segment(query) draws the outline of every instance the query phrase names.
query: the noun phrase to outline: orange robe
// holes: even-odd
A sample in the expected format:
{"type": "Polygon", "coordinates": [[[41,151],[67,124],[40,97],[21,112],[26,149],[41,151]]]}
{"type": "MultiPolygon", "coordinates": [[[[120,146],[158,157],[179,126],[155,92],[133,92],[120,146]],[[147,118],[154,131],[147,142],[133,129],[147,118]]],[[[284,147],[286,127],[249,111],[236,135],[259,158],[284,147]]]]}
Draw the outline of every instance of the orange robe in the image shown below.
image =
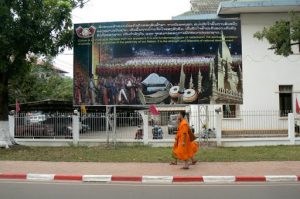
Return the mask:
{"type": "Polygon", "coordinates": [[[184,118],[180,123],[178,127],[178,130],[176,135],[175,142],[173,148],[173,153],[175,157],[176,158],[180,160],[187,160],[193,157],[197,151],[198,149],[198,144],[195,142],[191,142],[188,134],[189,126],[186,120],[184,118]],[[182,144],[185,143],[184,145],[182,144]]]}

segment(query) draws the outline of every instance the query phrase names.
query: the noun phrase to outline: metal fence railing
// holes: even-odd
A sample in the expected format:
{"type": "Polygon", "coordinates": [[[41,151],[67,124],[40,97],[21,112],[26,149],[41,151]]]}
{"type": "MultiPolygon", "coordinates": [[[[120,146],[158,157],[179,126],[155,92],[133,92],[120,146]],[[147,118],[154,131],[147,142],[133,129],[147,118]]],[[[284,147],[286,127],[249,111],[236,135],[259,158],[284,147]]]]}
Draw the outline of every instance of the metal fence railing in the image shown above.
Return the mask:
{"type": "Polygon", "coordinates": [[[117,113],[115,117],[113,114],[106,115],[106,113],[92,113],[81,115],[80,120],[80,138],[85,139],[106,139],[110,140],[114,138],[114,136],[117,140],[124,139],[135,139],[135,135],[138,128],[142,128],[143,123],[141,115],[138,113],[129,113],[123,112],[125,113],[117,113]],[[116,134],[114,135],[113,128],[114,123],[114,119],[116,119],[116,134]]]}
{"type": "Polygon", "coordinates": [[[191,115],[190,118],[190,124],[195,130],[195,132],[199,132],[203,131],[207,129],[211,129],[211,130],[215,129],[216,123],[215,119],[216,115],[215,111],[200,111],[196,113],[191,115]]]}
{"type": "Polygon", "coordinates": [[[118,113],[116,117],[116,140],[125,139],[129,139],[142,140],[143,137],[141,132],[140,131],[143,127],[143,121],[142,117],[139,113],[135,112],[133,113],[118,113]]]}
{"type": "Polygon", "coordinates": [[[98,113],[90,113],[81,115],[80,120],[80,125],[79,132],[80,138],[86,138],[105,139],[106,137],[106,114],[102,112],[98,113]]]}
{"type": "Polygon", "coordinates": [[[149,124],[148,131],[148,139],[153,140],[174,139],[177,129],[177,118],[178,112],[161,112],[160,115],[156,116],[153,116],[149,115],[149,119],[148,124],[149,124]]]}
{"type": "MultiPolygon", "coordinates": [[[[130,140],[143,141],[143,129],[144,125],[142,115],[138,112],[118,112],[114,115],[110,113],[109,115],[103,112],[92,112],[81,115],[79,121],[79,139],[93,139],[122,141],[123,140],[130,140]],[[113,127],[114,121],[116,125],[115,134],[113,127]]],[[[222,137],[286,137],[288,132],[288,122],[287,118],[280,117],[280,111],[240,111],[235,113],[235,117],[223,118],[221,123],[222,127],[222,137]]],[[[19,113],[15,115],[15,137],[18,138],[68,138],[72,138],[73,124],[72,117],[72,113],[19,113]]],[[[148,113],[148,121],[146,121],[148,126],[148,140],[174,140],[177,129],[177,118],[178,112],[161,112],[159,116],[152,116],[148,113]]],[[[188,121],[194,132],[200,134],[208,130],[215,131],[216,127],[216,111],[201,110],[201,111],[188,114],[188,121]]],[[[300,132],[300,119],[295,119],[295,136],[299,136],[300,132]]]]}
{"type": "Polygon", "coordinates": [[[69,113],[50,113],[46,114],[42,113],[19,113],[15,115],[15,137],[18,138],[72,138],[72,115],[69,113]]]}
{"type": "Polygon", "coordinates": [[[288,122],[287,117],[281,117],[281,111],[238,111],[235,117],[228,117],[222,120],[222,137],[288,137],[288,122]]]}

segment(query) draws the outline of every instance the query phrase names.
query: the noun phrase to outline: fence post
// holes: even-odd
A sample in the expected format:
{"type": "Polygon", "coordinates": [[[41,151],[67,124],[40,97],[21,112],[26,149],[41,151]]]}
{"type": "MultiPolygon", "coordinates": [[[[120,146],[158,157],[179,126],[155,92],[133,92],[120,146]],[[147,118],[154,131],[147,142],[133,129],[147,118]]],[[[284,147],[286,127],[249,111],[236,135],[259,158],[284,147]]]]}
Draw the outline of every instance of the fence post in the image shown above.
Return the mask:
{"type": "Polygon", "coordinates": [[[148,131],[148,115],[144,113],[146,112],[142,111],[137,111],[141,114],[143,121],[143,141],[144,145],[148,145],[149,144],[148,131]]]}
{"type": "Polygon", "coordinates": [[[216,114],[215,113],[216,123],[216,136],[217,146],[221,146],[222,144],[221,140],[222,138],[222,117],[223,117],[221,112],[220,112],[216,114]]]}
{"type": "Polygon", "coordinates": [[[144,113],[143,120],[143,139],[144,145],[148,145],[149,144],[149,140],[148,133],[149,133],[148,128],[149,127],[148,122],[148,115],[144,113]]]}
{"type": "Polygon", "coordinates": [[[109,143],[109,139],[110,127],[112,127],[112,125],[110,126],[111,115],[110,113],[111,111],[110,106],[106,106],[106,116],[105,114],[106,120],[106,143],[108,147],[109,143]]]}
{"type": "Polygon", "coordinates": [[[288,116],[288,137],[291,145],[292,143],[294,146],[295,142],[295,120],[294,115],[293,113],[289,113],[288,116]]]}
{"type": "Polygon", "coordinates": [[[79,120],[80,116],[79,112],[76,110],[74,110],[74,114],[72,116],[72,129],[73,143],[74,145],[78,145],[79,141],[79,132],[80,124],[79,120]]]}
{"type": "Polygon", "coordinates": [[[117,140],[116,135],[117,120],[116,106],[114,106],[113,111],[114,120],[112,121],[114,121],[113,126],[113,135],[114,135],[113,139],[114,145],[114,149],[116,146],[116,140],[117,142],[116,138],[117,140]]]}
{"type": "Polygon", "coordinates": [[[15,136],[15,115],[16,114],[13,113],[9,114],[9,135],[13,140],[15,136]]]}
{"type": "Polygon", "coordinates": [[[9,148],[9,145],[13,145],[12,144],[10,137],[10,125],[9,121],[0,121],[0,147],[4,147],[3,146],[6,148],[9,148]]]}

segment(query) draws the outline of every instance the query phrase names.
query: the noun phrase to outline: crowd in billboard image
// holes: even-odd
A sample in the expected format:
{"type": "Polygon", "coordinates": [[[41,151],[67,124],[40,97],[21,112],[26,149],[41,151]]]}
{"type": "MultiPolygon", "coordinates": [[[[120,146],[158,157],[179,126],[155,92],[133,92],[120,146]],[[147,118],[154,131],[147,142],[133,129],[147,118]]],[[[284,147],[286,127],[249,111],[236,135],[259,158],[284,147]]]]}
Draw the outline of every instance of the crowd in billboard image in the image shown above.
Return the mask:
{"type": "Polygon", "coordinates": [[[160,104],[170,105],[174,104],[243,104],[242,92],[242,63],[240,20],[201,20],[175,21],[150,21],[95,23],[91,24],[76,24],[74,40],[74,105],[137,105],[160,104]]]}

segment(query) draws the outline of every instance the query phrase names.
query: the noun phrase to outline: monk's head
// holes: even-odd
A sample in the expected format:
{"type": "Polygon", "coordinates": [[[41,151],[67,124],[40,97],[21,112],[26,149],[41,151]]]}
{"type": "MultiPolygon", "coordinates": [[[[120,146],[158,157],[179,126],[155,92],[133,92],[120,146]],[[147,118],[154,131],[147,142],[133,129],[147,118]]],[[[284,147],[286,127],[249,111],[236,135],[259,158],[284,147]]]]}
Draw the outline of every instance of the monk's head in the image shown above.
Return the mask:
{"type": "Polygon", "coordinates": [[[181,111],[181,113],[180,111],[177,118],[179,122],[184,118],[186,114],[185,111],[181,111]]]}

